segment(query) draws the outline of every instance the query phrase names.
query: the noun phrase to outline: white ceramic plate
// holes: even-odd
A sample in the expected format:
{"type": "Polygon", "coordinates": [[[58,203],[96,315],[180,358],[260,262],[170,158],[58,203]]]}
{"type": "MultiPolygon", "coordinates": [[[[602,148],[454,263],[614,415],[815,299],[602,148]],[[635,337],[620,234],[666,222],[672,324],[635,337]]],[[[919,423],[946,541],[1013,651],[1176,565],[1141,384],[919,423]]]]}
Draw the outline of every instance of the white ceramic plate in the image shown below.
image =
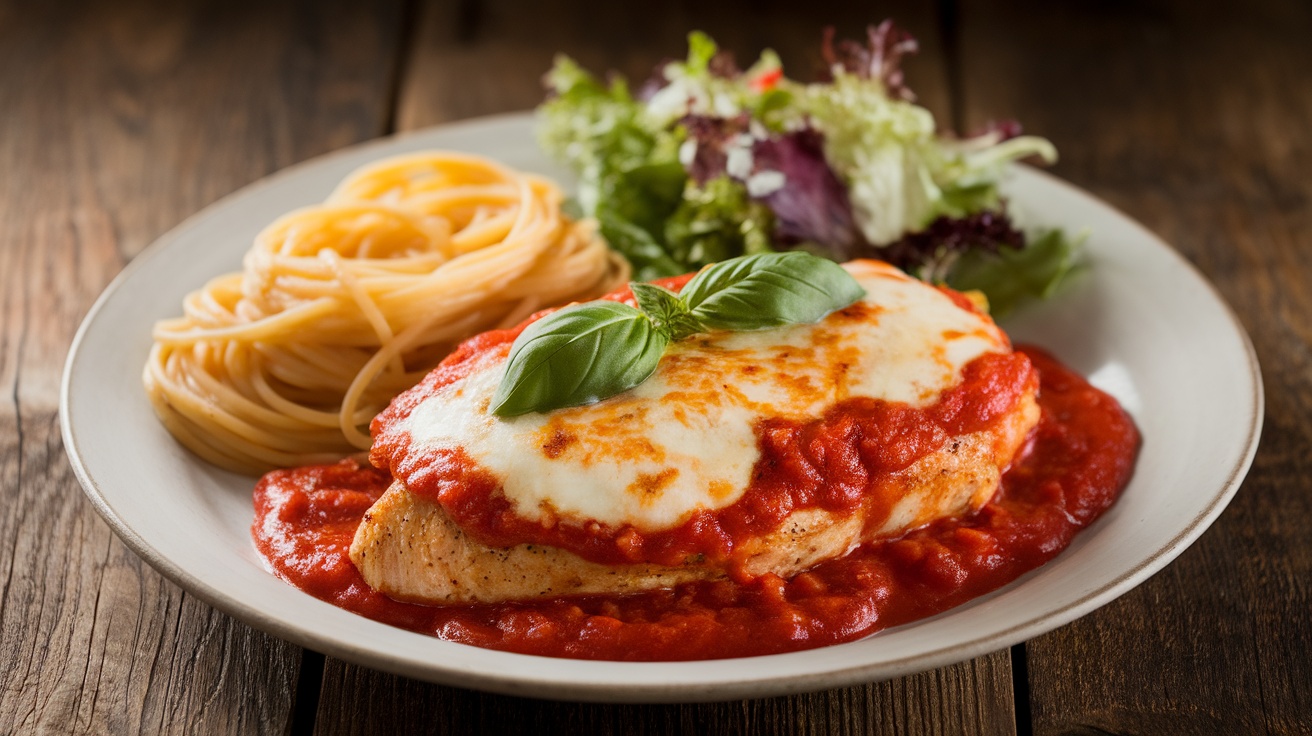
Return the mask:
{"type": "Polygon", "coordinates": [[[1263,412],[1260,375],[1252,347],[1237,320],[1208,284],[1178,254],[1146,230],[1098,200],[1047,175],[1020,167],[1006,185],[1014,207],[1032,222],[1089,230],[1090,269],[1057,299],[1027,310],[1006,325],[1016,340],[1043,345],[1119,399],[1133,415],[1145,439],[1134,479],[1118,503],[1055,560],[1001,590],[935,617],[843,645],[773,656],[691,663],[628,663],[561,660],[485,650],[415,634],[364,619],[306,595],[266,573],[249,540],[252,479],[214,469],[181,449],[157,421],[140,387],[153,321],[178,314],[183,296],[220,272],[235,270],[257,231],[285,211],[321,200],[354,167],[385,156],[426,148],[449,148],[489,155],[516,167],[559,174],[536,149],[525,114],[478,120],[353,147],[288,169],[225,198],[168,233],[132,262],[98,300],[77,334],[65,369],[61,413],[65,445],[78,477],[96,508],[133,550],[174,581],[212,605],[258,628],[341,659],[426,680],[519,695],[602,701],[684,701],[741,698],[814,690],[899,676],[976,657],[1052,630],[1120,596],[1167,564],[1204,531],[1235,493],[1255,453],[1263,412]]]}

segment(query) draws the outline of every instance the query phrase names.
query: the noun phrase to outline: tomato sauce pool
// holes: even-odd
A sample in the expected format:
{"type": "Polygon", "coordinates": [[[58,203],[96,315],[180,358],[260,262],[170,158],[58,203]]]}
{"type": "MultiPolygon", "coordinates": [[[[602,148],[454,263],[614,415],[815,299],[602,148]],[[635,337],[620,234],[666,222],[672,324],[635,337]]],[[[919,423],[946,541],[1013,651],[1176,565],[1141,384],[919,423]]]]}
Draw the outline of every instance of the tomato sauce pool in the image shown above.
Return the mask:
{"type": "Polygon", "coordinates": [[[1004,585],[1062,552],[1075,534],[1109,508],[1129,480],[1139,445],[1139,433],[1117,402],[1041,351],[1022,347],[1039,373],[1041,418],[1022,454],[1004,475],[997,495],[977,513],[961,519],[940,520],[897,539],[866,544],[842,558],[824,562],[788,580],[769,575],[744,583],[725,581],[688,583],[671,589],[621,597],[586,596],[520,603],[433,607],[397,602],[368,587],[348,557],[350,542],[366,511],[391,483],[387,473],[351,461],[271,473],[255,489],[255,519],[252,532],[257,547],[276,574],[309,594],[372,619],[441,638],[487,648],[558,657],[618,660],[690,660],[748,656],[813,648],[857,639],[879,630],[930,616],[1004,585]]]}

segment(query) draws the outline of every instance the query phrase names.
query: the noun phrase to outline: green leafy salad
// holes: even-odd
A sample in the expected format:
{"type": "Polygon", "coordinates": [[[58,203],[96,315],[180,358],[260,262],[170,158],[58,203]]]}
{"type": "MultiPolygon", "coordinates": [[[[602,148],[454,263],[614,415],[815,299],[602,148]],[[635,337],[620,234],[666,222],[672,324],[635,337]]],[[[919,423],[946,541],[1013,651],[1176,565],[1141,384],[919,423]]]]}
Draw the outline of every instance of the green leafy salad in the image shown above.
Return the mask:
{"type": "Polygon", "coordinates": [[[1055,148],[1043,138],[1021,135],[1013,122],[964,139],[940,135],[932,116],[902,83],[901,58],[917,49],[913,38],[887,22],[869,29],[867,43],[836,42],[827,33],[822,49],[828,72],[809,84],[785,77],[778,56],[768,50],[744,71],[704,33],[691,33],[687,60],[661,65],[652,79],[635,91],[618,75],[605,82],[562,56],[545,78],[550,97],[539,109],[539,134],[546,151],[571,167],[579,177],[577,203],[582,215],[595,217],[606,240],[632,263],[636,278],[644,280],[690,272],[710,263],[749,254],[799,250],[841,262],[861,257],[885,260],[924,280],[985,293],[995,313],[1004,312],[1025,298],[1048,295],[1073,267],[1076,245],[1059,230],[1025,232],[1014,225],[996,185],[1008,163],[1027,157],[1055,161],[1055,148]]]}

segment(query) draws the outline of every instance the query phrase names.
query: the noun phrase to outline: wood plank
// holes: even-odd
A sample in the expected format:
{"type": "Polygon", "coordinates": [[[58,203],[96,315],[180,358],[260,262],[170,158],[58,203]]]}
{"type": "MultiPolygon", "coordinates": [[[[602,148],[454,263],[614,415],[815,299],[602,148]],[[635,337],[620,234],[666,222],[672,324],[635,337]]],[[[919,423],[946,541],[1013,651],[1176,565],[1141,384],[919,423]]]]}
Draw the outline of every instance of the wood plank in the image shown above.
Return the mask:
{"type": "MultiPolygon", "coordinates": [[[[501,1],[463,3],[454,8],[435,2],[426,5],[398,100],[398,127],[411,129],[463,118],[532,108],[543,98],[539,78],[559,51],[595,70],[617,69],[633,80],[645,80],[659,60],[684,54],[688,30],[703,29],[747,63],[764,47],[776,48],[793,75],[807,79],[819,64],[819,37],[824,24],[834,24],[842,36],[855,37],[872,21],[871,10],[837,3],[677,3],[641,7],[552,0],[534,5],[501,1]]],[[[563,731],[627,734],[666,733],[939,733],[1010,734],[1015,728],[1009,654],[1003,651],[971,662],[896,681],[785,698],[684,706],[622,706],[534,701],[441,687],[374,672],[328,658],[316,730],[320,733],[531,733],[550,725],[563,731]]],[[[922,6],[899,3],[878,9],[895,17],[921,39],[923,53],[909,64],[908,82],[941,120],[949,120],[949,90],[936,18],[922,6]]]]}
{"type": "Polygon", "coordinates": [[[81,4],[0,2],[0,263],[0,552],[0,733],[247,733],[287,731],[302,652],[221,615],[166,581],[123,546],[84,499],[62,450],[56,413],[61,366],[75,328],[96,295],[128,259],[167,228],[224,193],[307,156],[379,134],[386,121],[389,84],[400,29],[397,10],[344,2],[279,9],[252,2],[215,2],[187,7],[151,0],[81,4]]]}
{"type": "Polygon", "coordinates": [[[1312,117],[1312,11],[1306,3],[1274,1],[1244,4],[1242,12],[1175,0],[1089,5],[1081,16],[1048,5],[994,0],[964,6],[961,21],[965,119],[976,125],[993,116],[1017,116],[1029,131],[1051,137],[1064,154],[1056,173],[1101,195],[1169,240],[1207,275],[1237,312],[1253,339],[1263,367],[1267,401],[1266,429],[1252,471],[1234,501],[1212,529],[1167,569],[1116,603],[1027,645],[1035,733],[1305,733],[1312,722],[1312,549],[1305,540],[1312,521],[1312,333],[1312,151],[1306,129],[1312,117]]]}
{"type": "Polygon", "coordinates": [[[1010,694],[998,684],[1011,681],[1006,653],[888,682],[785,697],[717,703],[670,705],[613,705],[549,701],[510,697],[434,685],[328,660],[316,733],[338,736],[399,733],[414,734],[575,733],[639,736],[674,734],[746,735],[793,734],[819,736],[845,734],[1015,734],[1010,694]]]}

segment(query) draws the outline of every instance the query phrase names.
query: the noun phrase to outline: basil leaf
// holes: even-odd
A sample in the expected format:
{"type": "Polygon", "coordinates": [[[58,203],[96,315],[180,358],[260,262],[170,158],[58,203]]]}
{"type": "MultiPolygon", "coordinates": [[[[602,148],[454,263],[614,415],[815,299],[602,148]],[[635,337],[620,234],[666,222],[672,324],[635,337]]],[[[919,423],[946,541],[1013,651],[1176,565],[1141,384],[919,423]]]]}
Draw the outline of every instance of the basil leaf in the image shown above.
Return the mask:
{"type": "Polygon", "coordinates": [[[693,316],[708,329],[754,330],[791,324],[815,322],[834,311],[848,306],[865,296],[865,290],[836,262],[799,251],[768,253],[731,259],[705,268],[684,287],[680,295],[693,316]]]}
{"type": "Polygon", "coordinates": [[[656,284],[632,282],[629,285],[641,311],[651,319],[657,330],[663,332],[672,342],[702,331],[701,323],[690,314],[689,309],[678,294],[656,284]]]}
{"type": "Polygon", "coordinates": [[[592,403],[639,385],[654,372],[669,339],[638,309],[617,302],[597,301],[564,308],[534,323],[524,330],[513,344],[504,374],[492,401],[491,411],[499,416],[506,417],[592,403]]]}

